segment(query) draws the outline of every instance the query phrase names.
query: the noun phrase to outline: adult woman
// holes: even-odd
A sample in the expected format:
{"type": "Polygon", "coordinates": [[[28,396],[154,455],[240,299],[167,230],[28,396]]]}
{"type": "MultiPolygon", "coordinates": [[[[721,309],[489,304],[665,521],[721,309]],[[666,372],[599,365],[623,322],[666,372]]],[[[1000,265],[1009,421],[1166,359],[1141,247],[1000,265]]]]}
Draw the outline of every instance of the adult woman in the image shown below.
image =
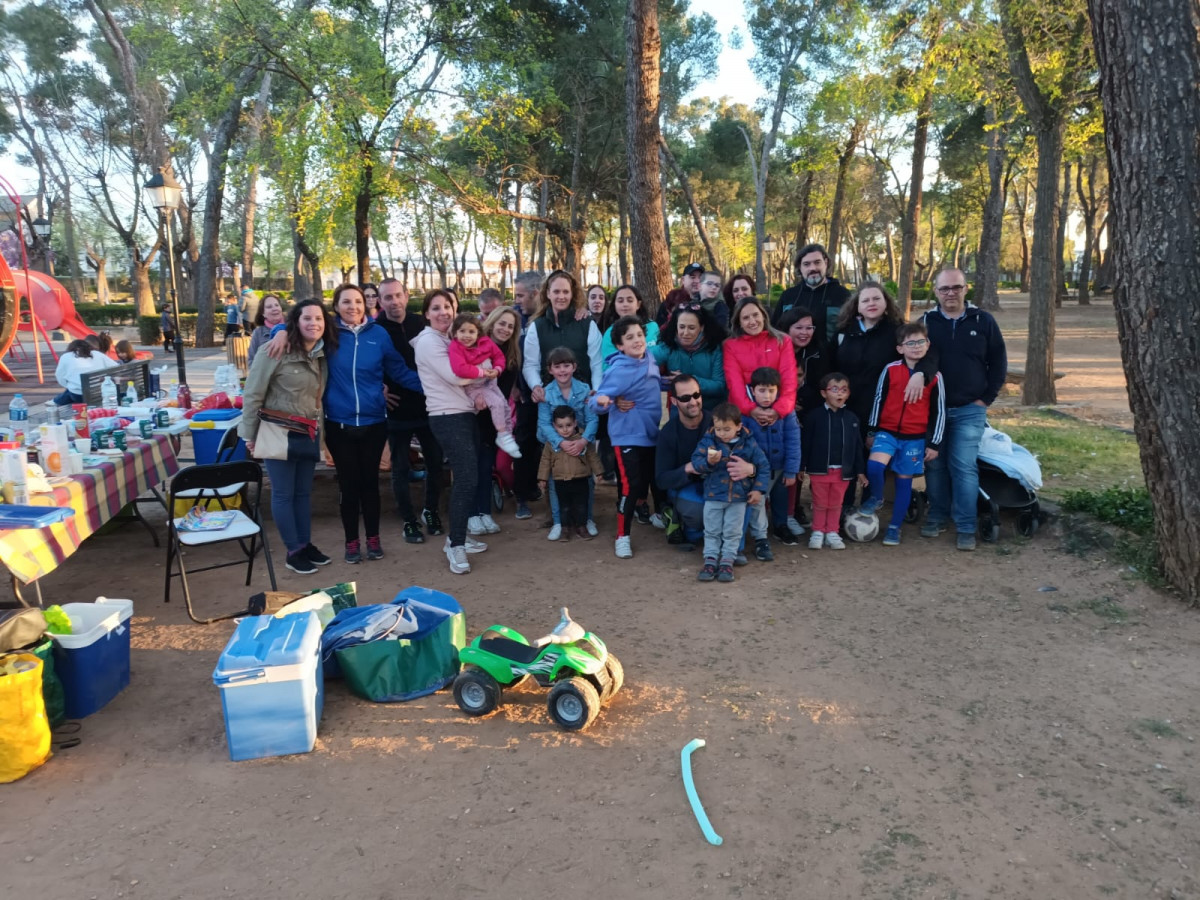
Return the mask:
{"type": "Polygon", "coordinates": [[[588,311],[600,330],[604,332],[612,322],[607,320],[611,317],[608,295],[604,287],[597,283],[588,287],[586,293],[588,311]]]}
{"type": "Polygon", "coordinates": [[[417,375],[407,366],[386,332],[366,317],[366,307],[360,287],[344,283],[334,290],[333,300],[338,350],[329,356],[327,389],[325,393],[326,445],[334,461],[340,489],[340,510],[345,536],[345,560],[353,565],[363,559],[357,531],[361,512],[366,538],[366,557],[370,560],[381,559],[379,478],[382,452],[387,439],[386,407],[383,389],[384,371],[395,382],[415,391],[423,390],[417,375]]]}
{"type": "Polygon", "coordinates": [[[704,409],[710,410],[726,399],[727,395],[723,365],[722,343],[728,335],[715,318],[697,303],[680,306],[660,334],[658,343],[652,352],[664,375],[688,374],[694,377],[700,385],[704,409]]]}
{"type": "MultiPolygon", "coordinates": [[[[262,407],[313,420],[320,429],[322,399],[327,383],[327,356],[336,348],[337,332],[332,326],[332,319],[318,300],[306,300],[293,307],[286,319],[286,349],[277,359],[266,353],[259,355],[249,369],[243,396],[243,416],[238,430],[253,455],[261,423],[257,414],[262,407]]],[[[270,478],[272,515],[287,552],[286,567],[299,574],[312,574],[332,560],[311,543],[311,495],[314,469],[319,456],[320,436],[288,431],[287,458],[263,460],[270,478]]]]}
{"type": "Polygon", "coordinates": [[[362,285],[362,291],[366,307],[366,316],[368,320],[374,321],[379,316],[379,290],[376,284],[368,282],[362,285]]]}
{"type": "MultiPolygon", "coordinates": [[[[627,316],[633,316],[642,324],[648,351],[651,351],[658,341],[659,327],[657,323],[650,320],[646,310],[646,305],[639,291],[631,284],[624,284],[617,288],[612,302],[612,317],[614,321],[627,316]]],[[[602,369],[607,367],[607,359],[617,352],[612,339],[612,326],[604,330],[601,345],[602,369]]]]}
{"type": "Polygon", "coordinates": [[[254,319],[255,328],[252,333],[248,351],[248,364],[252,365],[259,348],[270,339],[275,327],[285,321],[285,315],[280,298],[276,294],[269,293],[264,295],[260,303],[254,319]]]}
{"type": "MultiPolygon", "coordinates": [[[[477,413],[479,441],[477,484],[472,513],[468,521],[468,534],[475,535],[500,532],[500,528],[491,515],[492,485],[492,473],[496,459],[496,429],[487,410],[477,413]]],[[[511,307],[498,307],[486,318],[482,326],[483,334],[491,338],[505,355],[506,367],[497,380],[497,385],[504,397],[511,397],[521,378],[520,323],[517,312],[511,307]]]]}
{"type": "Polygon", "coordinates": [[[534,402],[541,402],[544,396],[542,386],[550,380],[547,364],[549,352],[559,346],[566,346],[573,351],[578,362],[577,378],[593,387],[600,377],[602,367],[601,334],[597,325],[586,313],[586,299],[575,278],[565,271],[557,270],[549,275],[539,291],[538,308],[531,318],[523,347],[523,374],[531,389],[534,402]]]}
{"type": "Polygon", "coordinates": [[[796,307],[783,314],[780,321],[780,330],[786,333],[790,340],[796,361],[798,383],[796,409],[798,415],[818,407],[823,401],[819,387],[820,380],[827,372],[832,371],[832,353],[823,340],[823,335],[818,335],[813,314],[805,308],[796,307]]]}
{"type": "Polygon", "coordinates": [[[755,296],[756,292],[755,280],[750,276],[743,274],[736,274],[725,285],[721,293],[732,314],[738,302],[745,298],[755,296]]]}
{"type": "Polygon", "coordinates": [[[735,404],[744,415],[749,415],[764,426],[772,425],[781,416],[794,414],[797,385],[796,363],[789,339],[782,333],[770,327],[768,313],[760,301],[752,296],[740,300],[733,313],[732,336],[722,345],[724,370],[729,401],[735,404]],[[748,389],[753,370],[764,366],[774,368],[780,372],[781,384],[775,404],[770,409],[758,408],[748,389]]]}
{"type": "Polygon", "coordinates": [[[666,326],[675,310],[680,306],[693,301],[691,296],[684,288],[675,288],[668,292],[660,305],[655,317],[655,321],[661,329],[666,326]]]}
{"type": "MultiPolygon", "coordinates": [[[[453,375],[449,359],[450,328],[457,314],[457,302],[450,292],[438,289],[426,294],[421,311],[429,324],[413,341],[416,364],[424,389],[430,428],[442,447],[453,476],[449,513],[449,531],[444,549],[452,574],[465,574],[471,571],[465,554],[485,551],[488,546],[468,536],[467,527],[474,508],[479,469],[479,433],[475,405],[468,397],[463,386],[466,380],[453,375]]],[[[480,397],[478,405],[481,409],[487,406],[480,397]]]]}
{"type": "Polygon", "coordinates": [[[55,373],[55,381],[65,390],[53,399],[56,405],[66,405],[85,402],[82,395],[81,376],[115,367],[118,363],[96,349],[86,340],[73,340],[60,357],[55,373]]]}

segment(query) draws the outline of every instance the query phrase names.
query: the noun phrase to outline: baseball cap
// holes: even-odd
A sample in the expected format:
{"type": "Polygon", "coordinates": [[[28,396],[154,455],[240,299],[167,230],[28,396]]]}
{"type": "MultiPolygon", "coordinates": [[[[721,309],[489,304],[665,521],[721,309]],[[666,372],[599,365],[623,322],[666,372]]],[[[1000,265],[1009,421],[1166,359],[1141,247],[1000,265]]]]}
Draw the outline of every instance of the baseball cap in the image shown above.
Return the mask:
{"type": "Polygon", "coordinates": [[[685,276],[692,274],[699,274],[703,275],[705,271],[704,267],[698,263],[694,262],[688,264],[684,269],[682,274],[685,276]]]}

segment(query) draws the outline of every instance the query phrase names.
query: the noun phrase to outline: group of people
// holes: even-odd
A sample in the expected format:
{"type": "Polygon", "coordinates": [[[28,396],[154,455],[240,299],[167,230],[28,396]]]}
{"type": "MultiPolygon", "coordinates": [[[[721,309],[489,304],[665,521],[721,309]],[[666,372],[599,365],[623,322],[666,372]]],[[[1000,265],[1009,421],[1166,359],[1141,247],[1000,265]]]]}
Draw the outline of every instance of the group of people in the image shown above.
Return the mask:
{"type": "Polygon", "coordinates": [[[883,506],[886,469],[895,474],[894,510],[883,543],[898,545],[913,476],[926,473],[931,507],[920,533],[933,538],[953,524],[959,550],[975,549],[976,454],[988,406],[1000,391],[1006,372],[1005,344],[993,317],[966,302],[966,279],[958,269],[943,270],[934,282],[939,306],[908,324],[887,289],[871,280],[851,292],[828,275],[829,261],[821,245],[809,245],[796,256],[800,281],[768,309],[748,275],[724,279],[693,262],[658,309],[650,309],[635,285],[582,287],[567,271],[517,276],[512,307],[492,288],[480,295],[480,315],[460,314],[456,293],[440,288],[424,296],[419,314],[408,309],[409,292],[396,278],[373,285],[342,284],[334,293],[332,312],[313,299],[285,311],[267,295],[260,306],[240,431],[253,452],[263,409],[310,421],[311,430],[289,432],[285,458],[264,460],[272,481],[272,508],[293,572],[310,573],[331,560],[311,543],[311,487],[322,441],[336,466],[347,563],[382,558],[380,464],[385,445],[390,446],[392,491],[407,543],[441,535],[451,572],[463,575],[500,526],[492,515],[493,476],[500,451],[511,458],[516,519],[532,518],[531,503],[546,498],[549,540],[594,539],[597,484],[616,486],[615,555],[632,558],[634,524],[659,527],[672,545],[703,548],[700,581],[731,581],[750,548],[757,560],[773,560],[772,541],[793,546],[809,530],[808,548],[843,549],[842,522],[851,511],[874,514],[883,506]],[[415,439],[424,458],[423,507],[412,503],[410,446],[415,439]],[[447,468],[450,475],[448,522],[443,526],[439,511],[447,468]],[[800,500],[804,475],[810,485],[811,518],[800,500]]]}
{"type": "Polygon", "coordinates": [[[82,391],[82,376],[112,368],[136,359],[136,352],[131,342],[127,340],[114,341],[106,331],[71,341],[59,358],[55,373],[55,381],[64,390],[53,399],[56,405],[63,406],[85,402],[82,391]]]}

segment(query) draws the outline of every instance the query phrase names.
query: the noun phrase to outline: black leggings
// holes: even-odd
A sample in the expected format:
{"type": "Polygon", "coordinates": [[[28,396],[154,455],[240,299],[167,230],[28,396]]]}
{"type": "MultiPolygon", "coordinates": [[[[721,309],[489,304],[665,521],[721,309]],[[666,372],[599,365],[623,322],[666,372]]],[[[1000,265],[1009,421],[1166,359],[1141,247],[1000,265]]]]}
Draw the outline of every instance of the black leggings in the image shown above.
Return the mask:
{"type": "Polygon", "coordinates": [[[654,475],[655,467],[655,448],[639,446],[614,446],[616,459],[618,496],[617,537],[629,536],[634,516],[636,504],[645,501],[654,475]]]}
{"type": "Polygon", "coordinates": [[[466,541],[468,520],[474,513],[479,466],[479,436],[475,413],[457,413],[445,415],[430,415],[429,420],[430,428],[441,446],[451,470],[452,478],[449,507],[449,541],[451,546],[462,546],[466,541]]]}
{"type": "Polygon", "coordinates": [[[359,535],[358,526],[360,510],[367,538],[378,537],[380,533],[380,511],[379,478],[382,453],[388,434],[386,422],[362,426],[349,426],[329,421],[326,434],[326,445],[334,460],[340,491],[340,510],[346,542],[356,541],[359,535]]]}

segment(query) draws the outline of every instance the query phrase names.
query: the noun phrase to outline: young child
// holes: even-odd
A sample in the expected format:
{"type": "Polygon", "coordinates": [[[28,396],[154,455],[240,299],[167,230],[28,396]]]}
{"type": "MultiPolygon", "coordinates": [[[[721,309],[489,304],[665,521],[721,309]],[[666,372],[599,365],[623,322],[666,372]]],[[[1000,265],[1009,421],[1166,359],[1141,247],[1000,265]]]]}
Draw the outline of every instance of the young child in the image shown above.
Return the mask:
{"type": "MultiPolygon", "coordinates": [[[[770,500],[770,514],[773,525],[772,531],[780,542],[786,545],[795,545],[799,542],[787,524],[790,507],[788,501],[789,489],[795,484],[801,461],[799,424],[794,413],[779,417],[772,425],[762,426],[752,415],[742,416],[742,422],[768,460],[770,468],[770,481],[767,493],[770,500]]],[[[776,401],[781,383],[780,373],[772,367],[760,367],[751,374],[750,389],[758,409],[771,409],[776,401]]],[[[753,513],[756,529],[765,535],[768,524],[766,504],[755,507],[753,513]]],[[[769,542],[763,541],[763,548],[769,559],[771,554],[769,542]]],[[[765,558],[756,551],[759,560],[765,558]]]]}
{"type": "Polygon", "coordinates": [[[572,528],[581,539],[590,540],[594,535],[585,527],[589,521],[588,508],[591,476],[602,474],[603,469],[596,450],[585,440],[583,452],[577,455],[570,452],[563,446],[569,442],[584,440],[579,428],[576,411],[570,405],[562,404],[555,407],[552,413],[553,428],[560,443],[557,450],[549,440],[545,442],[538,472],[539,486],[547,493],[552,482],[557,497],[561,522],[558,540],[568,541],[572,528]]]}
{"type": "Polygon", "coordinates": [[[630,531],[637,503],[646,499],[655,470],[655,453],[662,410],[662,387],[657,364],[647,350],[646,336],[642,324],[636,317],[626,316],[616,321],[611,330],[613,342],[618,351],[610,356],[596,393],[588,402],[598,412],[609,415],[609,433],[614,449],[618,472],[618,511],[615,555],[622,559],[633,558],[630,531]],[[632,408],[625,410],[616,405],[617,398],[633,403],[632,408]]]}
{"type": "Polygon", "coordinates": [[[116,343],[114,349],[118,362],[123,363],[131,362],[135,360],[135,351],[131,342],[127,340],[121,340],[116,343]]]}
{"type": "MultiPolygon", "coordinates": [[[[574,410],[581,433],[580,437],[566,439],[567,452],[581,457],[596,438],[599,424],[598,416],[589,408],[587,401],[591,392],[589,386],[574,377],[577,366],[575,355],[569,347],[559,347],[551,350],[546,363],[553,380],[543,386],[545,398],[538,406],[537,438],[542,444],[550,444],[556,452],[565,442],[556,429],[552,414],[563,404],[574,410]]],[[[561,501],[552,480],[548,493],[553,523],[547,539],[557,542],[563,533],[563,522],[561,516],[561,501]]],[[[591,515],[594,496],[594,482],[589,479],[586,525],[589,537],[593,537],[599,532],[591,515]]]]}
{"type": "MultiPolygon", "coordinates": [[[[704,476],[704,563],[697,580],[729,582],[734,580],[733,567],[744,526],[747,505],[756,508],[764,504],[764,495],[771,481],[770,465],[764,453],[743,425],[740,410],[727,401],[714,408],[712,429],[699,440],[690,462],[696,473],[704,476]],[[755,465],[754,478],[732,481],[726,465],[733,455],[755,465]]],[[[760,536],[755,533],[758,549],[766,545],[768,556],[758,555],[759,559],[770,559],[764,517],[760,536]]],[[[752,534],[757,530],[752,523],[752,534]]]]}
{"type": "Polygon", "coordinates": [[[820,387],[823,404],[805,414],[801,435],[801,453],[804,471],[808,473],[813,499],[812,531],[808,545],[809,549],[816,550],[824,546],[838,551],[846,548],[839,532],[842,503],[848,483],[856,478],[861,486],[868,484],[864,471],[863,446],[858,418],[846,405],[850,390],[848,377],[839,372],[830,372],[821,378],[820,387]]]}
{"type": "Polygon", "coordinates": [[[515,460],[521,457],[521,452],[513,436],[508,403],[495,382],[506,366],[505,354],[490,338],[481,334],[477,318],[468,314],[460,314],[451,325],[451,340],[448,350],[450,366],[455,375],[461,378],[476,379],[473,383],[465,385],[466,394],[473,400],[480,395],[484,398],[497,433],[496,444],[515,460]]]}
{"type": "Polygon", "coordinates": [[[923,473],[923,463],[937,458],[944,435],[945,421],[944,391],[940,373],[936,373],[918,402],[905,402],[904,392],[917,364],[927,353],[929,342],[925,326],[920,323],[908,323],[897,328],[897,350],[903,358],[888,364],[880,375],[868,426],[867,446],[871,450],[866,469],[871,486],[869,498],[859,508],[862,513],[875,514],[882,505],[885,470],[890,465],[896,477],[892,515],[882,544],[894,547],[900,543],[901,527],[910,504],[913,476],[923,473]]]}

